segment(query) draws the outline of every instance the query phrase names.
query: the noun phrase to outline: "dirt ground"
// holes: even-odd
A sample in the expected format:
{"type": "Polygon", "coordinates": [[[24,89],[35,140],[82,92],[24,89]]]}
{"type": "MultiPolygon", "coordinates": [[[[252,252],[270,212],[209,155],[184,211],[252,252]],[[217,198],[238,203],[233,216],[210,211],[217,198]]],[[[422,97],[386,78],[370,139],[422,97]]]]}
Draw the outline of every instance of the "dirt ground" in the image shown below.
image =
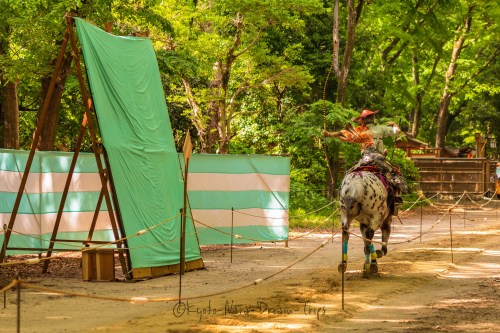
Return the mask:
{"type": "MultiPolygon", "coordinates": [[[[180,281],[178,274],[139,282],[82,282],[78,255],[67,256],[52,265],[50,274],[42,275],[40,265],[18,268],[24,281],[50,290],[21,289],[20,332],[190,332],[243,332],[248,333],[287,332],[500,332],[500,290],[500,217],[499,204],[493,202],[483,207],[468,206],[464,216],[464,207],[455,209],[451,218],[453,250],[450,239],[450,218],[437,211],[427,211],[421,216],[419,210],[401,215],[402,224],[395,218],[387,257],[379,258],[379,272],[366,279],[361,274],[364,257],[361,239],[351,236],[349,247],[349,259],[344,286],[344,311],[342,307],[342,276],[337,270],[341,252],[340,234],[330,241],[331,232],[306,234],[298,231],[291,232],[288,249],[281,243],[265,243],[234,248],[232,258],[229,248],[205,248],[202,253],[206,269],[187,273],[182,278],[182,301],[134,302],[118,300],[134,297],[153,299],[178,297],[180,281]],[[104,297],[110,300],[96,299],[74,295],[57,294],[55,290],[69,293],[104,297]],[[264,279],[259,284],[252,284],[256,279],[264,279]],[[420,229],[424,234],[420,240],[420,229]]],[[[5,295],[5,307],[0,306],[0,332],[17,332],[17,290],[8,290],[5,295]]],[[[16,272],[0,267],[0,286],[5,286],[16,272]]],[[[381,240],[378,232],[374,239],[381,240]]],[[[360,233],[354,226],[351,231],[360,233]]]]}

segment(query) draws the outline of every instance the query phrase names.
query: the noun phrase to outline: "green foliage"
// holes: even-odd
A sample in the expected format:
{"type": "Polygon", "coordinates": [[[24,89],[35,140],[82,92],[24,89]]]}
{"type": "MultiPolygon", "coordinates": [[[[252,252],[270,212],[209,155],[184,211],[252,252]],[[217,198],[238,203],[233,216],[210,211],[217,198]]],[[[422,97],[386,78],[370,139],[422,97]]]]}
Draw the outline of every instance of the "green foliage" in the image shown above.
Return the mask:
{"type": "Polygon", "coordinates": [[[388,160],[393,164],[400,168],[401,173],[403,174],[409,186],[410,192],[415,192],[413,187],[414,183],[418,181],[420,177],[418,169],[415,165],[413,161],[406,155],[405,151],[397,148],[393,148],[393,150],[390,150],[390,156],[387,156],[388,160]]]}
{"type": "Polygon", "coordinates": [[[290,175],[291,179],[290,190],[290,206],[293,210],[299,208],[307,212],[315,211],[321,207],[325,206],[328,202],[325,195],[325,189],[321,188],[313,188],[310,183],[311,174],[303,169],[292,169],[290,175]]]}
{"type": "MultiPolygon", "coordinates": [[[[149,0],[145,1],[73,0],[48,1],[44,0],[1,0],[0,5],[0,73],[3,80],[19,80],[18,93],[21,123],[20,133],[23,150],[29,148],[41,99],[41,79],[52,74],[55,59],[65,28],[64,13],[70,11],[101,26],[105,22],[113,22],[113,33],[123,35],[148,32],[155,48],[176,143],[179,149],[188,129],[195,144],[199,138],[198,129],[209,128],[209,103],[223,99],[227,108],[218,117],[225,117],[232,131],[229,152],[237,154],[277,154],[291,156],[291,210],[307,212],[327,204],[327,157],[332,161],[343,161],[346,169],[359,160],[359,146],[322,136],[325,113],[327,130],[336,131],[341,129],[364,109],[381,110],[378,117],[380,123],[391,119],[410,131],[416,106],[420,100],[420,122],[417,139],[433,144],[436,134],[437,115],[454,39],[470,4],[474,3],[472,25],[449,89],[454,95],[451,103],[447,144],[451,147],[474,146],[474,133],[500,138],[500,73],[498,60],[500,6],[497,1],[434,0],[366,1],[356,29],[356,42],[349,72],[348,94],[345,106],[335,105],[337,77],[330,69],[332,56],[332,3],[315,0],[261,0],[199,1],[149,0]],[[225,60],[235,41],[235,19],[243,19],[242,34],[234,54],[239,56],[230,69],[224,94],[215,94],[210,88],[215,79],[214,65],[225,60]],[[197,103],[198,114],[188,102],[188,98],[197,103]]],[[[73,71],[68,78],[62,102],[56,148],[72,150],[82,115],[81,96],[73,71]]],[[[386,142],[391,162],[399,166],[410,184],[418,180],[418,173],[412,162],[399,149],[393,149],[392,139],[386,142]]],[[[345,44],[346,2],[340,2],[340,65],[345,44]]],[[[323,215],[309,217],[312,224],[319,223],[323,215]]],[[[90,150],[90,142],[86,136],[83,150],[90,150]]]]}
{"type": "Polygon", "coordinates": [[[315,213],[308,212],[303,209],[296,209],[290,211],[289,227],[292,228],[305,229],[330,230],[340,227],[340,221],[338,216],[331,216],[332,212],[330,205],[330,209],[326,208],[322,211],[315,213]]]}

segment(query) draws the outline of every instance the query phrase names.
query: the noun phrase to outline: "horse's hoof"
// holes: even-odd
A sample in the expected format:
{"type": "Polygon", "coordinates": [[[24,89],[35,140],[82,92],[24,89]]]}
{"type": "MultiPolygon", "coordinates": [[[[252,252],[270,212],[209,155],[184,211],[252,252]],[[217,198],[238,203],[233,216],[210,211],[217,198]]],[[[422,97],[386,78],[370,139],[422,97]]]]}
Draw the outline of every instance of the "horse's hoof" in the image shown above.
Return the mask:
{"type": "Polygon", "coordinates": [[[366,264],[366,262],[363,267],[363,277],[365,278],[369,278],[371,271],[370,272],[371,267],[370,269],[370,264],[366,264]]]}
{"type": "Polygon", "coordinates": [[[347,262],[343,261],[338,265],[338,272],[341,273],[345,273],[347,266],[347,262]]]}
{"type": "Polygon", "coordinates": [[[382,258],[384,255],[383,251],[381,250],[376,250],[377,259],[378,258],[382,258]]]}
{"type": "Polygon", "coordinates": [[[375,263],[372,262],[370,265],[370,272],[376,274],[374,273],[378,273],[378,265],[375,261],[375,263]]]}

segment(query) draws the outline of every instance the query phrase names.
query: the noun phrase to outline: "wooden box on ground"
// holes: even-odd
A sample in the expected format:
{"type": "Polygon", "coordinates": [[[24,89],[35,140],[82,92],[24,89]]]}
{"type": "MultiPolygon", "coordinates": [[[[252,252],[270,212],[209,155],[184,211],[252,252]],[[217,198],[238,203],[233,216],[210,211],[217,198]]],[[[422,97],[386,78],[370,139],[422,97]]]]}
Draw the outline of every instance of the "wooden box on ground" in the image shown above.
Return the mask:
{"type": "MultiPolygon", "coordinates": [[[[168,265],[155,267],[135,268],[132,269],[132,275],[134,279],[146,279],[159,277],[161,276],[179,273],[180,268],[180,264],[174,264],[172,265],[168,265]]],[[[196,270],[204,268],[204,264],[202,259],[195,260],[189,261],[185,263],[185,272],[189,271],[196,270]]]]}
{"type": "Polygon", "coordinates": [[[85,250],[82,253],[82,277],[83,281],[115,281],[114,249],[97,249],[85,250]]]}

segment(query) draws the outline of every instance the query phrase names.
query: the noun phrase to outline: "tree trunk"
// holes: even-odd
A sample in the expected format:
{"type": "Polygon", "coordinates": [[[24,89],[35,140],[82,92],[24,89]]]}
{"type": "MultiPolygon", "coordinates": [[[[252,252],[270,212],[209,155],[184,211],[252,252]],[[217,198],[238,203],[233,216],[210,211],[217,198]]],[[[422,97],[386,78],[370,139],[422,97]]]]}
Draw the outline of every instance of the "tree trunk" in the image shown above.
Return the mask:
{"type": "Polygon", "coordinates": [[[415,137],[419,134],[420,120],[422,102],[423,98],[423,94],[419,92],[420,93],[417,93],[415,105],[413,112],[412,123],[411,134],[414,138],[415,137]]]}
{"type": "Polygon", "coordinates": [[[14,82],[1,80],[2,87],[1,96],[1,113],[3,116],[3,141],[2,147],[9,149],[20,149],[19,130],[19,111],[17,95],[17,87],[18,83],[14,82]]]}
{"type": "MultiPolygon", "coordinates": [[[[215,153],[220,138],[221,130],[220,122],[222,117],[220,113],[221,109],[225,107],[223,104],[225,102],[225,98],[223,88],[223,77],[227,75],[223,72],[225,67],[219,60],[214,66],[215,70],[214,77],[210,84],[210,90],[212,98],[208,108],[209,120],[209,129],[207,132],[207,136],[206,140],[207,144],[207,149],[209,153],[215,153]]],[[[220,144],[217,150],[220,153],[228,153],[226,152],[221,152],[220,144]]]]}
{"type": "MultiPolygon", "coordinates": [[[[435,75],[437,66],[441,58],[440,55],[437,55],[434,61],[431,73],[430,73],[425,84],[422,88],[418,88],[415,98],[415,106],[412,115],[413,124],[412,125],[411,133],[413,137],[417,136],[419,132],[421,111],[424,97],[435,75]]],[[[417,88],[420,83],[419,74],[418,60],[415,54],[415,59],[413,59],[413,70],[415,70],[414,77],[414,83],[417,88]]]]}
{"type": "Polygon", "coordinates": [[[338,79],[337,95],[336,102],[344,106],[346,100],[347,94],[347,90],[348,76],[350,68],[350,60],[351,60],[355,42],[355,29],[360,16],[364,1],[362,0],[359,2],[357,7],[355,9],[354,0],[348,0],[348,17],[347,36],[346,45],[344,51],[342,63],[338,79]]]}
{"type": "MultiPolygon", "coordinates": [[[[11,149],[20,149],[19,130],[19,110],[17,94],[17,90],[18,82],[7,81],[0,69],[0,86],[1,84],[0,93],[0,147],[11,149]]],[[[6,55],[9,47],[8,41],[2,38],[0,41],[0,55],[6,55]]],[[[8,26],[5,31],[6,32],[10,31],[9,30],[8,26]]]]}
{"type": "Polygon", "coordinates": [[[420,114],[423,96],[423,91],[421,91],[419,87],[420,83],[419,70],[418,57],[414,48],[412,51],[412,70],[413,82],[417,90],[415,101],[415,105],[412,114],[413,122],[411,132],[412,136],[415,137],[417,136],[420,123],[420,114]]]}
{"type": "Polygon", "coordinates": [[[454,40],[452,53],[450,63],[447,71],[445,75],[445,84],[438,111],[436,140],[435,147],[438,148],[443,148],[445,144],[448,126],[447,126],[449,114],[449,107],[454,93],[449,90],[457,67],[456,63],[459,57],[464,44],[466,34],[470,31],[473,6],[470,6],[464,24],[458,37],[454,40]]]}
{"type": "Polygon", "coordinates": [[[203,118],[201,109],[197,102],[189,82],[186,78],[182,77],[181,79],[186,93],[187,101],[193,111],[193,115],[192,119],[193,123],[197,130],[198,134],[199,141],[201,146],[200,149],[201,153],[207,153],[205,140],[206,138],[206,127],[202,119],[203,118]]]}
{"type": "Polygon", "coordinates": [[[2,92],[0,89],[0,148],[4,148],[4,119],[2,103],[2,92]]]}
{"type": "MultiPolygon", "coordinates": [[[[38,150],[47,151],[53,150],[56,137],[58,120],[62,97],[64,90],[66,79],[70,69],[72,60],[72,56],[68,53],[65,57],[61,66],[61,70],[52,94],[49,104],[46,121],[40,133],[40,140],[38,144],[38,150]]],[[[42,99],[39,111],[39,114],[46,98],[48,98],[47,93],[52,76],[41,78],[42,99]]]]}
{"type": "MultiPolygon", "coordinates": [[[[243,30],[243,17],[239,12],[234,21],[236,28],[233,44],[227,53],[224,60],[218,60],[214,66],[215,71],[214,78],[210,84],[210,87],[213,99],[209,104],[210,127],[208,133],[208,138],[207,142],[210,150],[214,151],[217,143],[219,154],[228,154],[230,139],[232,135],[231,130],[231,118],[228,114],[227,109],[227,99],[232,67],[236,59],[240,54],[235,53],[241,44],[241,37],[243,30]]],[[[247,49],[257,41],[258,37],[245,49],[247,49]]]]}
{"type": "Polygon", "coordinates": [[[339,69],[339,65],[338,61],[339,57],[339,15],[338,11],[339,9],[339,0],[335,0],[334,2],[333,15],[333,34],[332,32],[333,38],[333,60],[332,58],[333,64],[333,70],[337,78],[338,78],[340,74],[339,69]]]}

